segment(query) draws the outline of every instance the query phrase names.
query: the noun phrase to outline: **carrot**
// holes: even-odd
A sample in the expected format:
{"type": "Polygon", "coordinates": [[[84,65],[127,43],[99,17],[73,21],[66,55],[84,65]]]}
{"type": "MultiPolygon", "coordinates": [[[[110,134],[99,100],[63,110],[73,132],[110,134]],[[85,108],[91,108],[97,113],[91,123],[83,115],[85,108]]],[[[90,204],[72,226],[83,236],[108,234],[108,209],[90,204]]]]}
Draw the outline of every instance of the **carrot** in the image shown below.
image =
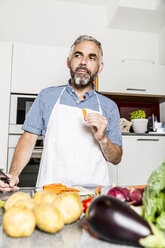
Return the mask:
{"type": "Polygon", "coordinates": [[[101,192],[101,186],[97,186],[96,190],[94,191],[96,195],[100,194],[101,192]]]}
{"type": "Polygon", "coordinates": [[[129,189],[134,189],[138,188],[142,189],[146,188],[146,185],[134,185],[126,187],[129,189]]]}
{"type": "Polygon", "coordinates": [[[43,185],[47,187],[52,187],[52,186],[56,187],[60,187],[63,186],[62,183],[52,183],[54,184],[43,185]]]}
{"type": "Polygon", "coordinates": [[[79,190],[72,188],[66,188],[65,191],[70,191],[77,192],[81,192],[79,190]]]}
{"type": "Polygon", "coordinates": [[[60,186],[50,185],[45,185],[44,184],[43,189],[56,189],[65,190],[66,188],[66,186],[64,185],[60,186]]]}
{"type": "Polygon", "coordinates": [[[76,192],[80,192],[79,190],[72,188],[67,188],[66,185],[62,185],[61,183],[57,184],[52,184],[44,185],[43,188],[44,190],[54,192],[57,194],[63,194],[61,193],[69,191],[72,192],[70,191],[76,192]]]}
{"type": "Polygon", "coordinates": [[[87,114],[86,109],[82,109],[83,115],[85,120],[87,114]]]}
{"type": "Polygon", "coordinates": [[[46,191],[53,192],[58,195],[63,193],[63,191],[61,190],[54,189],[48,188],[50,189],[43,189],[46,191]]]}

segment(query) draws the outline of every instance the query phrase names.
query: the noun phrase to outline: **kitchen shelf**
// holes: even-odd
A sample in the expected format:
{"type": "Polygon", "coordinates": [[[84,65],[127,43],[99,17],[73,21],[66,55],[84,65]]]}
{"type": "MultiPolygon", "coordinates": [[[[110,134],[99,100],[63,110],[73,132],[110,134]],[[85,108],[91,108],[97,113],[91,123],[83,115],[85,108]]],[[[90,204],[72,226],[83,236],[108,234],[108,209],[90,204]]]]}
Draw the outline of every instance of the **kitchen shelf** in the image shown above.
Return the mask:
{"type": "Polygon", "coordinates": [[[100,93],[110,98],[115,101],[117,100],[118,101],[135,102],[158,103],[158,104],[164,102],[165,102],[165,95],[154,95],[138,94],[123,93],[109,92],[101,92],[100,90],[100,93]]]}

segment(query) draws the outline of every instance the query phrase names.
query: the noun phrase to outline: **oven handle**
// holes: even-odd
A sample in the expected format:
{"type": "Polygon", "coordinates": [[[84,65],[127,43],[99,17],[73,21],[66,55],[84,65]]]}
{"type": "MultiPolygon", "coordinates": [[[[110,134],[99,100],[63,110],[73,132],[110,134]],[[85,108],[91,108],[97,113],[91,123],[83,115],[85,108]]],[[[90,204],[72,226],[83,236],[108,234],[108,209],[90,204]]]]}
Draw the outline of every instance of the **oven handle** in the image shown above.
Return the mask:
{"type": "Polygon", "coordinates": [[[31,159],[32,158],[41,158],[43,149],[38,150],[40,149],[34,149],[32,153],[31,159]]]}

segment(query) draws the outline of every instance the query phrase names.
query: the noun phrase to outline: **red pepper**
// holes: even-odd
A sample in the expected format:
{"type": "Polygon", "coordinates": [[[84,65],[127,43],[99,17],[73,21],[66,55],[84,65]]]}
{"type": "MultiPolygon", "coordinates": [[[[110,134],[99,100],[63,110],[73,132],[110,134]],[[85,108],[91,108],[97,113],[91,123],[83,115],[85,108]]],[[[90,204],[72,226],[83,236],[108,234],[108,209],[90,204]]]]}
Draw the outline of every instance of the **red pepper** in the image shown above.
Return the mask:
{"type": "Polygon", "coordinates": [[[87,199],[82,201],[83,207],[83,212],[85,213],[91,202],[94,198],[95,197],[92,197],[87,199]]]}

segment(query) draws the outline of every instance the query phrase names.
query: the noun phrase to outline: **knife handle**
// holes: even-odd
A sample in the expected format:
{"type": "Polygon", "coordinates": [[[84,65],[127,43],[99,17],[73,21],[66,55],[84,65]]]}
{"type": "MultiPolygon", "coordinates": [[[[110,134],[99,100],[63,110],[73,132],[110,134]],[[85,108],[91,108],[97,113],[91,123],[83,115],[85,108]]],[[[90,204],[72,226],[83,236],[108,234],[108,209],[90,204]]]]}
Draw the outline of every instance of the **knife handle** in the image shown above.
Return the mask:
{"type": "Polygon", "coordinates": [[[0,177],[0,180],[4,181],[4,182],[9,184],[10,180],[8,179],[10,178],[0,177]]]}

